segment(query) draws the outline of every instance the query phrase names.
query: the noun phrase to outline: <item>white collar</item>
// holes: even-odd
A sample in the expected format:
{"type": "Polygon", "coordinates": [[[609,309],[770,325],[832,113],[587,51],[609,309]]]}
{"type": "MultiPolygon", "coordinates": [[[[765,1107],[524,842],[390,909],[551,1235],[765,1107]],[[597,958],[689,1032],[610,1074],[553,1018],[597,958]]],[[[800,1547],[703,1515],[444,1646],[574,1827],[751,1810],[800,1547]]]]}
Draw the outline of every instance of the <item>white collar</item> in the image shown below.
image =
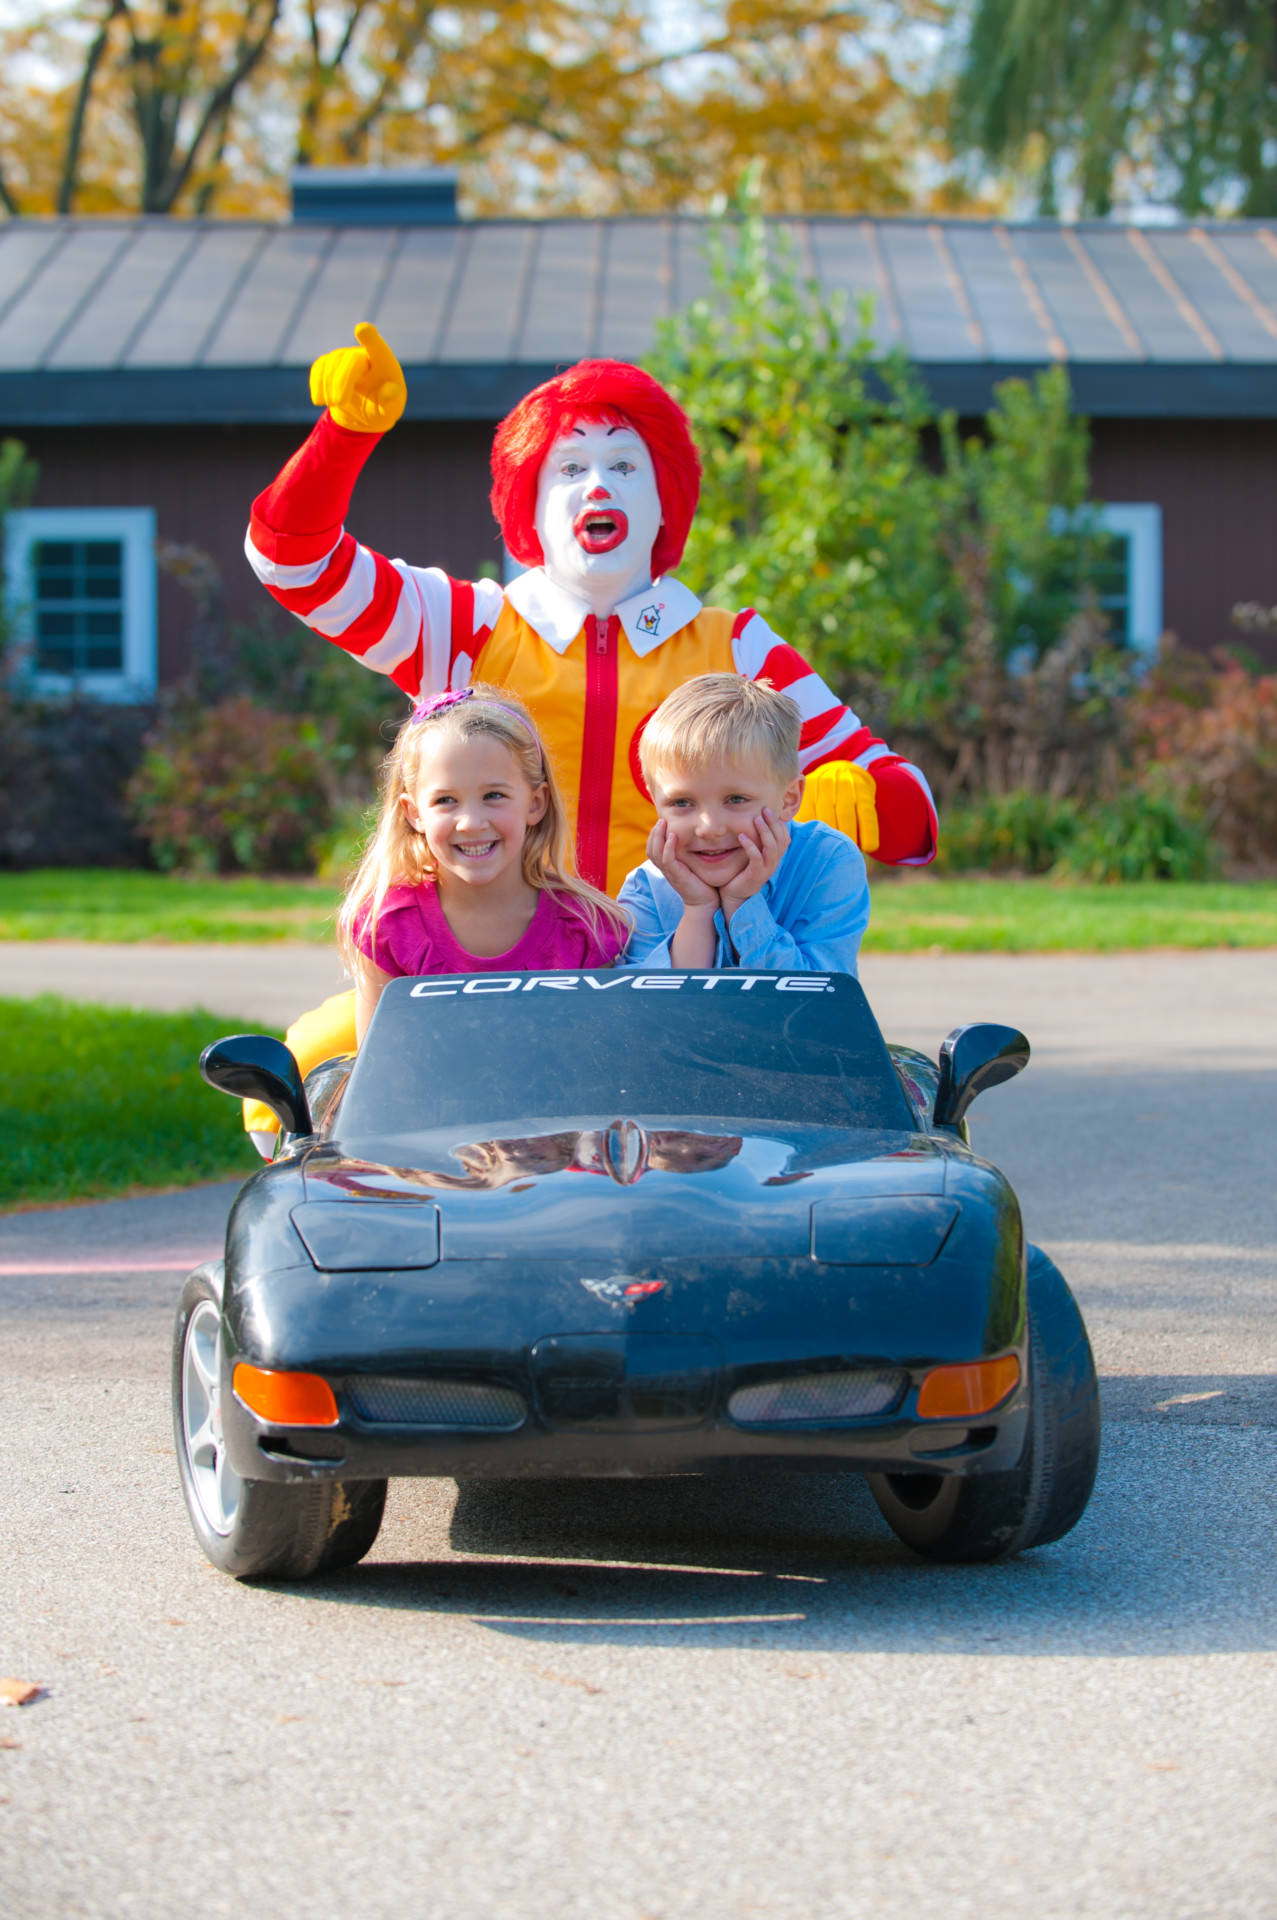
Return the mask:
{"type": "Polygon", "coordinates": [[[702,602],[682,583],[672,575],[659,578],[650,586],[631,596],[617,606],[616,613],[635,653],[642,658],[691,622],[701,612],[702,602]]]}
{"type": "MultiPolygon", "coordinates": [[[[633,650],[641,659],[688,624],[701,610],[701,601],[674,576],[665,576],[619,603],[615,610],[633,650]]],[[[590,609],[587,604],[552,581],[541,567],[533,567],[506,584],[505,593],[512,606],[557,653],[563,654],[581,631],[590,609]]]]}

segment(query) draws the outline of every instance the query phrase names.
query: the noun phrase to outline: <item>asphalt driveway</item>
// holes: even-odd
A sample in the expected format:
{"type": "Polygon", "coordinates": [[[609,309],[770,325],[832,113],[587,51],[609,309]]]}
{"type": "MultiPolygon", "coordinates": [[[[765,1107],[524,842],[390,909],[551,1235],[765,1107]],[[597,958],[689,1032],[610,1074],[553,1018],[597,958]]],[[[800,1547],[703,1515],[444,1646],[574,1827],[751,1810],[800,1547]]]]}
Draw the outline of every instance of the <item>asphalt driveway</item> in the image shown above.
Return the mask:
{"type": "MultiPolygon", "coordinates": [[[[942,1920],[1024,1905],[1040,1916],[1255,1916],[1270,1910],[1277,1877],[1277,1562],[1273,1541],[1277,1447],[1277,1183],[1273,1153],[1277,955],[1223,954],[1032,958],[886,957],[865,962],[864,981],[888,1035],[930,1046],[959,1021],[990,1016],[1023,1025],[1036,1047],[1030,1072],[976,1106],[974,1142],[1016,1180],[1031,1231],[1061,1263],[1084,1303],[1102,1375],[1107,1424],[1100,1483],[1082,1525],[1057,1545],[995,1569],[932,1570],[897,1547],[854,1476],[561,1485],[396,1483],[378,1546],[364,1565],[308,1589],[241,1587],[206,1567],[177,1495],[167,1409],[167,1329],[182,1270],[218,1240],[231,1187],[0,1219],[0,1671],[39,1682],[45,1697],[0,1715],[0,1893],[7,1913],[27,1915],[331,1914],[714,1920],[741,1915],[942,1920]]],[[[169,992],[238,1023],[284,1017],[333,983],[322,951],[176,949],[87,950],[84,973],[65,949],[39,949],[36,985],[101,998],[169,992]]],[[[0,951],[0,993],[21,990],[10,949],[0,951]]]]}

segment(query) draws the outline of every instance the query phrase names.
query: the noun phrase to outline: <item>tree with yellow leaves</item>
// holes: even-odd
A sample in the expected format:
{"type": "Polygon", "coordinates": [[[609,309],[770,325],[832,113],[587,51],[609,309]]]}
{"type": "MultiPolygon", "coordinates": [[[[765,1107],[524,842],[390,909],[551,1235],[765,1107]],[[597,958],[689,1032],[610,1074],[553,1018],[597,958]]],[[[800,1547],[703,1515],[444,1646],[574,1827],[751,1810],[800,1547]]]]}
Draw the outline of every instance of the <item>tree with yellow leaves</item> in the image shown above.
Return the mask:
{"type": "Polygon", "coordinates": [[[270,46],[279,20],[280,0],[235,0],[219,7],[202,0],[166,0],[142,5],[131,0],[98,0],[97,5],[57,15],[42,11],[6,35],[4,120],[28,133],[39,120],[45,136],[33,144],[6,139],[0,195],[9,211],[71,211],[87,173],[91,200],[108,205],[122,161],[137,209],[149,213],[170,213],[224,153],[237,100],[270,46]],[[55,83],[44,88],[29,77],[37,61],[51,66],[55,83]],[[14,188],[15,172],[23,175],[23,205],[14,188]],[[86,150],[91,139],[97,148],[90,163],[86,150]],[[15,92],[26,96],[13,112],[15,92]]]}
{"type": "Polygon", "coordinates": [[[73,0],[59,11],[29,0],[32,12],[0,36],[0,199],[10,212],[139,210],[150,213],[281,213],[289,165],[454,164],[473,212],[697,211],[732,189],[750,159],[764,158],[768,204],[778,208],[880,210],[953,204],[957,193],[944,142],[945,102],[911,56],[912,35],[945,19],[949,0],[862,0],[850,7],[805,0],[707,0],[679,14],[677,27],[649,0],[242,0],[73,0]]]}

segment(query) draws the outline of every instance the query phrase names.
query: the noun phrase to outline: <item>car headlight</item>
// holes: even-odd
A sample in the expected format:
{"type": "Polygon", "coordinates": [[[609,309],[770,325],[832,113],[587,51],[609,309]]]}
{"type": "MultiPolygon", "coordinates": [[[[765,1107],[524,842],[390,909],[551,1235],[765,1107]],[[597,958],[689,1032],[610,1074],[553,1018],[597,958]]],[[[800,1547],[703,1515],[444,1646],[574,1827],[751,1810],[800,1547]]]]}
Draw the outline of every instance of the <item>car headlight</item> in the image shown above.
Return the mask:
{"type": "Polygon", "coordinates": [[[960,1211],[957,1203],[928,1195],[903,1194],[887,1197],[835,1199],[817,1202],[811,1207],[811,1251],[813,1259],[826,1264],[858,1266],[924,1266],[936,1259],[960,1211]]]}
{"type": "Polygon", "coordinates": [[[308,1201],[292,1209],[291,1220],[316,1267],[329,1272],[372,1270],[414,1270],[432,1267],[440,1258],[439,1210],[431,1202],[407,1201],[308,1201]]]}

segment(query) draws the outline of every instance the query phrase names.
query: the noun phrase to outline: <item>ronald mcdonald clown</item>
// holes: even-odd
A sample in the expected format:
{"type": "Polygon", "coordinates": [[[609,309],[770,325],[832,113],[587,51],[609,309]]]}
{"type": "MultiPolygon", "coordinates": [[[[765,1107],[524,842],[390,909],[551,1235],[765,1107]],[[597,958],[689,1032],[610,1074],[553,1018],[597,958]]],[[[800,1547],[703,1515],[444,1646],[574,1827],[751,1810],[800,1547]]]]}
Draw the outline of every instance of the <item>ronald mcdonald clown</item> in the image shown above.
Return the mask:
{"type": "MultiPolygon", "coordinates": [[[[672,572],[682,555],[699,494],[700,462],[683,410],[654,378],[626,362],[583,361],[529,393],[496,429],[491,502],[508,551],[527,570],[508,583],[456,581],[440,570],[391,561],[355,541],[343,524],[362,465],[403,411],[407,390],[397,360],[373,326],[356,328],[357,346],[325,354],[311,368],[311,398],[326,409],[305,444],[254,504],[245,548],[255,573],[280,604],[367,666],[390,676],[409,697],[467,685],[472,677],[508,687],[527,702],[554,760],[574,820],[579,871],[612,894],[643,857],[653,815],[636,752],[644,724],[667,693],[695,674],[729,670],[766,680],[798,701],[804,719],[801,746],[806,791],[798,819],[824,819],[885,863],[926,864],[935,854],[937,815],[924,777],[877,739],[755,611],[706,608],[672,572]]],[[[288,1034],[302,1069],[354,1046],[353,995],[342,995],[302,1018],[288,1034]]],[[[256,1107],[245,1112],[250,1130],[274,1130],[274,1118],[256,1107]]]]}

